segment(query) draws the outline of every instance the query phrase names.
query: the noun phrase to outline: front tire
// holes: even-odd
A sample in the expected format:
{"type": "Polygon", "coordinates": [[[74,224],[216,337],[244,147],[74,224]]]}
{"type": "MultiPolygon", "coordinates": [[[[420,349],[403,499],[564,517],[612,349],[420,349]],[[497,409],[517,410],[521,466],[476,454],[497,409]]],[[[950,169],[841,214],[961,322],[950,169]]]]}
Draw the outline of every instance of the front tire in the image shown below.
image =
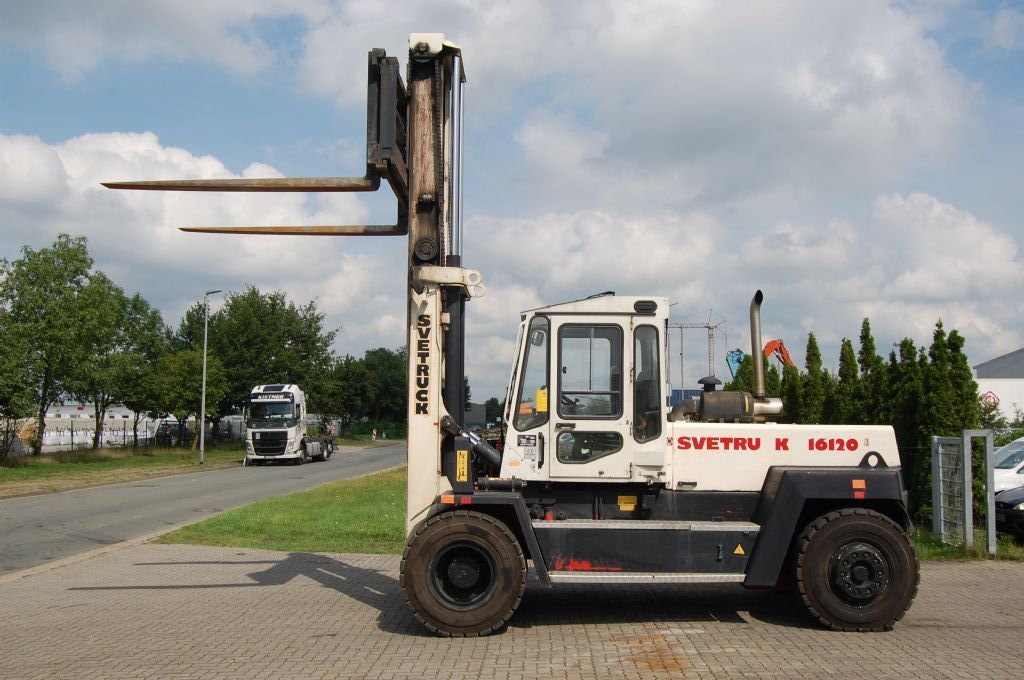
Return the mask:
{"type": "Polygon", "coordinates": [[[527,567],[521,547],[508,527],[492,517],[474,511],[458,510],[437,515],[418,525],[409,538],[400,566],[400,580],[405,598],[418,620],[431,631],[444,636],[469,637],[490,634],[505,625],[517,609],[525,590],[527,567]]]}
{"type": "Polygon", "coordinates": [[[903,530],[890,519],[872,510],[860,508],[850,508],[828,513],[816,519],[806,527],[797,542],[795,577],[798,590],[807,609],[818,621],[834,630],[862,632],[888,630],[904,615],[915,597],[919,581],[919,564],[913,548],[903,530]]]}

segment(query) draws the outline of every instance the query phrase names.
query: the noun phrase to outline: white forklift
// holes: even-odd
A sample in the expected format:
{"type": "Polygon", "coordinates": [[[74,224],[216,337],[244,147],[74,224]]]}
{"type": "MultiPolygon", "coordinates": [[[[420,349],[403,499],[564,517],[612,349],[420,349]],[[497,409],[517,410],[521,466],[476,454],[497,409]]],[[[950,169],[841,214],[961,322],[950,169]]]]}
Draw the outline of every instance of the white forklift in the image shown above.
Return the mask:
{"type": "Polygon", "coordinates": [[[210,232],[330,235],[406,235],[408,239],[408,446],[407,545],[401,563],[401,586],[414,615],[430,630],[445,636],[477,636],[499,631],[511,619],[525,592],[529,565],[541,587],[564,583],[736,583],[752,589],[796,589],[813,618],[836,631],[878,631],[891,628],[909,607],[917,591],[920,567],[907,534],[911,529],[893,429],[883,426],[784,425],[773,422],[782,413],[782,401],[765,397],[759,319],[762,295],[759,290],[750,304],[755,379],[753,393],[716,391],[710,383],[700,398],[667,407],[667,299],[602,295],[524,312],[506,402],[507,431],[496,447],[464,429],[464,311],[466,300],[483,292],[481,273],[462,267],[461,173],[463,64],[461,50],[438,34],[412,34],[405,84],[396,59],[377,49],[369,53],[367,169],[364,177],[157,181],[107,184],[123,189],[245,191],[374,191],[386,179],[399,201],[395,225],[202,227],[185,229],[210,232]]]}

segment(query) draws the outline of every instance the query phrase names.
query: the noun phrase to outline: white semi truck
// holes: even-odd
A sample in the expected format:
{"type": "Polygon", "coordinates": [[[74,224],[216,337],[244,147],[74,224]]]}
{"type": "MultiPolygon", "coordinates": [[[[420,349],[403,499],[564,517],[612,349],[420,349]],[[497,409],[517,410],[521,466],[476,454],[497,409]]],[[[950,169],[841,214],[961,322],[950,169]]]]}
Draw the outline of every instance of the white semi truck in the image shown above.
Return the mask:
{"type": "Polygon", "coordinates": [[[310,460],[326,461],[332,456],[334,445],[333,438],[320,423],[318,419],[308,416],[305,395],[299,386],[292,384],[267,384],[253,386],[245,414],[245,441],[246,453],[245,464],[261,464],[265,462],[287,460],[294,464],[302,464],[310,460]]]}
{"type": "Polygon", "coordinates": [[[720,391],[708,380],[702,397],[669,407],[667,400],[668,300],[662,297],[601,295],[523,312],[506,404],[507,431],[497,448],[464,429],[465,303],[482,292],[480,272],[462,267],[461,171],[463,62],[461,50],[438,34],[412,34],[406,82],[399,75],[398,60],[374,49],[369,56],[367,167],[365,177],[182,180],[109,183],[113,188],[192,191],[375,191],[385,179],[399,201],[394,225],[202,227],[189,231],[322,235],[403,235],[408,237],[408,440],[407,543],[399,571],[403,593],[416,618],[429,630],[448,636],[478,636],[502,630],[524,596],[529,568],[539,584],[735,583],[751,589],[795,589],[813,618],[837,631],[878,631],[892,627],[912,604],[919,581],[919,563],[908,537],[911,525],[893,428],[881,425],[781,425],[782,401],[765,396],[760,331],[761,290],[750,304],[754,385],[751,392],[720,391]]]}

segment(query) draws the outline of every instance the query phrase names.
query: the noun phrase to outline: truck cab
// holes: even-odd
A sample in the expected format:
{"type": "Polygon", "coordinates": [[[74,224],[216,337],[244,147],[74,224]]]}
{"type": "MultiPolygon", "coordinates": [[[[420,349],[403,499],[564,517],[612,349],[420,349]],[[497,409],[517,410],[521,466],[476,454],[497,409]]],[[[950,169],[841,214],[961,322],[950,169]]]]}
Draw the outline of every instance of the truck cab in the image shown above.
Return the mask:
{"type": "Polygon", "coordinates": [[[253,386],[245,412],[245,430],[246,464],[261,464],[268,461],[286,460],[294,464],[301,464],[312,459],[327,460],[333,451],[333,441],[321,433],[318,421],[308,416],[305,394],[298,385],[290,384],[267,384],[253,386]]]}
{"type": "Polygon", "coordinates": [[[506,400],[505,419],[508,427],[500,476],[527,480],[667,482],[671,464],[664,420],[667,413],[665,367],[668,302],[665,298],[647,298],[606,295],[532,310],[522,315],[516,365],[506,400]]]}

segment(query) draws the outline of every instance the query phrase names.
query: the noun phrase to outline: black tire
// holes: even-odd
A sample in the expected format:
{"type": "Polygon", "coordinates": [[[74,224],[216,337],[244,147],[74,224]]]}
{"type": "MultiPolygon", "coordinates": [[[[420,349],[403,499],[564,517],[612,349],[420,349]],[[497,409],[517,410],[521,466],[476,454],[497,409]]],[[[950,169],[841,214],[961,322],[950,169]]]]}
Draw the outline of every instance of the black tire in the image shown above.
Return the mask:
{"type": "Polygon", "coordinates": [[[915,552],[906,535],[896,523],[875,511],[861,508],[850,508],[831,512],[816,519],[804,529],[796,544],[795,577],[797,588],[807,609],[818,621],[834,630],[863,632],[888,630],[904,615],[915,597],[919,582],[919,564],[915,552]]]}
{"type": "Polygon", "coordinates": [[[504,626],[516,611],[525,590],[527,567],[521,547],[508,527],[492,517],[474,511],[458,510],[437,515],[420,524],[410,535],[400,566],[400,580],[405,598],[418,620],[431,631],[443,636],[470,637],[490,634],[504,626]]]}

